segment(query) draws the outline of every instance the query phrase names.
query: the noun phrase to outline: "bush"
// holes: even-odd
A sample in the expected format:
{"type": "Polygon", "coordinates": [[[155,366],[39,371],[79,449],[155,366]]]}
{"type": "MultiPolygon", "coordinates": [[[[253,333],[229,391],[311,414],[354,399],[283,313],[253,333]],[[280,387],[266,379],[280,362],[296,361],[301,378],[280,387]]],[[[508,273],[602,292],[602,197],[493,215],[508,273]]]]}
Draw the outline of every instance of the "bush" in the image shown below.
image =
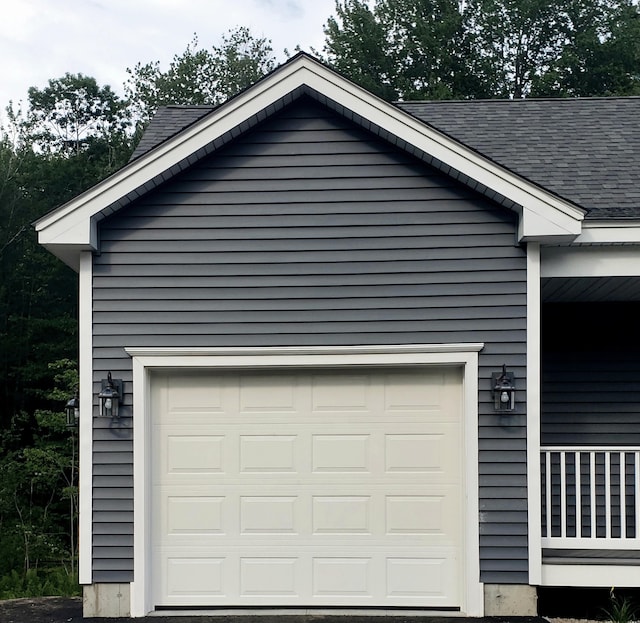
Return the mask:
{"type": "Polygon", "coordinates": [[[9,599],[31,597],[54,596],[76,596],[82,593],[76,577],[71,574],[63,566],[49,569],[31,569],[24,573],[20,573],[14,570],[0,578],[0,599],[9,599]]]}

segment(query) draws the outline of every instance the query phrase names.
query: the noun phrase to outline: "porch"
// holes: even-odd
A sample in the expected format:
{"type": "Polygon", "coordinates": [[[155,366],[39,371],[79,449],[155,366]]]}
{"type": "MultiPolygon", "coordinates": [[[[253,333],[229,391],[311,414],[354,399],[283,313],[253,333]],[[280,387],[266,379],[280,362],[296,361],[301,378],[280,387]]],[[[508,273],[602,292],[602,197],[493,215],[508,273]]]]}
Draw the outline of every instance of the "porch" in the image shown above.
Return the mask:
{"type": "Polygon", "coordinates": [[[638,292],[636,278],[631,287],[617,289],[617,297],[632,299],[615,302],[612,289],[617,280],[611,279],[605,291],[594,288],[596,280],[571,280],[572,284],[546,283],[546,296],[542,311],[540,492],[543,584],[571,586],[636,586],[640,562],[640,341],[638,292]]]}

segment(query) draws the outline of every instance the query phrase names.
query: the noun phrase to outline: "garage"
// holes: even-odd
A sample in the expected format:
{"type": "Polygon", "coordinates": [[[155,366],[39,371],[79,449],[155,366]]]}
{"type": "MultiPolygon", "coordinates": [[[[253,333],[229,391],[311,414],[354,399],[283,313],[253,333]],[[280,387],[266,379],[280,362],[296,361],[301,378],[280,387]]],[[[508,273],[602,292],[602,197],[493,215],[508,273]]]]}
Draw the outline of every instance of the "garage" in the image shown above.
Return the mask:
{"type": "Polygon", "coordinates": [[[298,606],[303,607],[392,607],[457,609],[463,606],[465,587],[462,384],[463,369],[455,366],[317,369],[235,370],[208,369],[154,370],[150,377],[150,537],[151,589],[153,606],[206,607],[298,606]]]}

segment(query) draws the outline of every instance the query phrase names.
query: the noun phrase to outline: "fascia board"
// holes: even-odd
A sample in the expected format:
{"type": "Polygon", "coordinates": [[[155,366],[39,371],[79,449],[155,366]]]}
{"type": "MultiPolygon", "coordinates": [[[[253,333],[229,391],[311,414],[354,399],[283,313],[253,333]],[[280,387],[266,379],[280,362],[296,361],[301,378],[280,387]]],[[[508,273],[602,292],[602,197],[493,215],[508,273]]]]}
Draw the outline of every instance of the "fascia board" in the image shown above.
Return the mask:
{"type": "Polygon", "coordinates": [[[573,205],[507,171],[438,131],[346,80],[306,55],[278,68],[274,73],[190,127],[68,203],[37,221],[35,226],[42,244],[91,244],[91,227],[83,224],[100,212],[184,160],[219,137],[239,126],[243,122],[284,98],[296,89],[305,85],[435,158],[446,165],[524,207],[520,237],[552,235],[578,235],[584,212],[573,205]]]}
{"type": "Polygon", "coordinates": [[[581,234],[574,240],[574,244],[640,244],[640,221],[626,221],[602,220],[600,221],[586,221],[583,225],[581,234]]]}
{"type": "Polygon", "coordinates": [[[519,210],[520,216],[518,228],[518,240],[522,242],[529,242],[536,241],[543,242],[551,237],[555,242],[562,241],[571,242],[582,232],[582,221],[584,215],[578,219],[572,215],[560,210],[547,209],[541,204],[527,203],[519,210]]]}
{"type": "Polygon", "coordinates": [[[593,277],[640,277],[640,245],[616,245],[578,246],[572,245],[570,246],[546,247],[541,248],[541,274],[542,278],[593,277]]]}

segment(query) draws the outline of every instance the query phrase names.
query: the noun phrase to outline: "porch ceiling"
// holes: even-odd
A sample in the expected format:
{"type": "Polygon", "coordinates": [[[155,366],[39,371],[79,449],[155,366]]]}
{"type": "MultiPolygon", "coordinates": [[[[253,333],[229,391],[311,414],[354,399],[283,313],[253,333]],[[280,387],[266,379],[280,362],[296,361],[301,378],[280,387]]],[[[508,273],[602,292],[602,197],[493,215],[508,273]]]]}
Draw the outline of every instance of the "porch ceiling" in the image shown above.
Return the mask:
{"type": "Polygon", "coordinates": [[[541,283],[541,297],[543,302],[609,302],[640,301],[640,277],[632,276],[633,277],[583,277],[579,278],[569,277],[560,277],[542,278],[541,283]]]}

